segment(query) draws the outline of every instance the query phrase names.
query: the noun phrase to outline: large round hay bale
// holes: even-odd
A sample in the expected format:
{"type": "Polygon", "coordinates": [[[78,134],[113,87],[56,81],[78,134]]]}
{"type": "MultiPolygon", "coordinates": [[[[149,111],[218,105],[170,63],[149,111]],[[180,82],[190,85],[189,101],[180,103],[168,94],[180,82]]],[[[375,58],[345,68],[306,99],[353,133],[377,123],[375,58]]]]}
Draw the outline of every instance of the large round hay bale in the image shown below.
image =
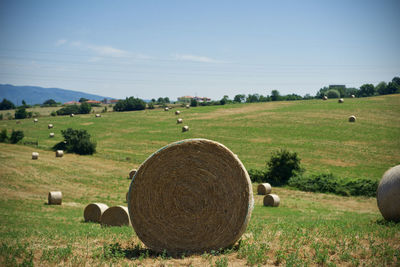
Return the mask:
{"type": "Polygon", "coordinates": [[[182,132],[190,131],[189,130],[189,126],[185,125],[187,126],[183,126],[182,128],[182,132]]]}
{"type": "Polygon", "coordinates": [[[338,101],[338,103],[344,103],[344,101],[341,97],[338,101]]]}
{"type": "Polygon", "coordinates": [[[328,97],[327,96],[323,96],[322,100],[323,99],[324,100],[328,100],[328,97]]]}
{"type": "Polygon", "coordinates": [[[264,197],[263,202],[264,206],[278,207],[280,203],[280,199],[278,195],[274,194],[269,194],[264,197]]]}
{"type": "Polygon", "coordinates": [[[36,118],[32,121],[35,123],[39,122],[38,121],[38,119],[36,118]]]}
{"type": "Polygon", "coordinates": [[[101,114],[95,114],[95,116],[96,118],[101,117],[101,114]]]}
{"type": "Polygon", "coordinates": [[[270,193],[271,191],[271,185],[268,183],[263,183],[258,185],[257,190],[258,195],[266,195],[270,193]]]}
{"type": "Polygon", "coordinates": [[[164,111],[168,111],[169,109],[170,108],[166,107],[165,106],[164,111]]]}
{"type": "Polygon", "coordinates": [[[62,203],[62,193],[63,192],[59,191],[48,192],[48,204],[51,205],[61,205],[62,203]]]}
{"type": "Polygon", "coordinates": [[[49,137],[52,138],[56,135],[53,133],[49,133],[49,137]]]}
{"type": "Polygon", "coordinates": [[[356,118],[353,114],[352,116],[350,116],[348,120],[350,121],[348,122],[356,122],[356,118]]]}
{"type": "Polygon", "coordinates": [[[101,217],[100,222],[103,226],[118,226],[131,225],[129,215],[128,208],[123,206],[114,206],[105,210],[101,217]]]}
{"type": "Polygon", "coordinates": [[[400,222],[400,165],[391,168],[385,172],[378,186],[377,193],[377,204],[380,211],[383,217],[387,220],[391,221],[400,222]]]}
{"type": "Polygon", "coordinates": [[[252,190],[251,181],[245,168],[241,162],[230,150],[220,143],[204,139],[189,139],[170,144],[162,148],[149,157],[139,168],[137,173],[131,183],[128,198],[128,205],[130,216],[134,230],[144,244],[153,250],[160,252],[165,250],[170,253],[191,252],[201,252],[215,250],[233,245],[243,234],[249,221],[254,204],[252,190]]]}
{"type": "Polygon", "coordinates": [[[180,113],[180,111],[178,109],[176,112],[175,110],[175,115],[179,115],[180,113]]]}
{"type": "Polygon", "coordinates": [[[84,219],[87,223],[88,221],[100,223],[101,217],[104,212],[108,209],[108,206],[106,204],[100,203],[92,203],[88,205],[87,205],[84,210],[84,219]]]}
{"type": "Polygon", "coordinates": [[[63,150],[56,150],[56,157],[63,157],[63,154],[64,156],[63,150]]]}
{"type": "Polygon", "coordinates": [[[37,152],[32,152],[32,158],[33,160],[37,160],[39,157],[39,153],[37,152]]]}
{"type": "Polygon", "coordinates": [[[136,173],[137,171],[137,169],[132,169],[131,171],[130,169],[129,175],[129,179],[132,179],[136,173]]]}
{"type": "Polygon", "coordinates": [[[53,128],[53,124],[48,124],[48,129],[49,129],[53,128]]]}
{"type": "Polygon", "coordinates": [[[179,124],[183,123],[183,120],[180,118],[177,119],[177,124],[179,124]]]}

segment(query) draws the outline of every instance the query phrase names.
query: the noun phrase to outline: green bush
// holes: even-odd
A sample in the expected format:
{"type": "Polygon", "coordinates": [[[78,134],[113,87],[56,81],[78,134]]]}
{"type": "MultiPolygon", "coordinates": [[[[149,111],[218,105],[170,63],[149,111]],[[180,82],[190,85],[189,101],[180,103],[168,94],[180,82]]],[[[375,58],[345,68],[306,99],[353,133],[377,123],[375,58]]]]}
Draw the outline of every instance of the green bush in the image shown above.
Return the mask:
{"type": "Polygon", "coordinates": [[[153,103],[151,102],[150,102],[146,105],[148,105],[148,109],[154,109],[155,108],[153,103]]]}
{"type": "Polygon", "coordinates": [[[0,142],[7,142],[8,140],[7,131],[8,130],[4,129],[0,132],[0,142]]]}
{"type": "Polygon", "coordinates": [[[3,120],[3,114],[0,114],[0,120],[3,120]]]}
{"type": "Polygon", "coordinates": [[[119,100],[113,108],[114,111],[118,111],[119,112],[124,111],[143,110],[145,109],[146,105],[146,103],[142,100],[138,98],[129,97],[124,100],[119,100]]]}
{"type": "Polygon", "coordinates": [[[23,131],[19,130],[15,131],[13,129],[11,135],[10,139],[10,143],[14,144],[17,143],[24,138],[24,134],[23,131]]]}
{"type": "Polygon", "coordinates": [[[197,107],[198,105],[198,101],[196,99],[192,98],[190,104],[191,107],[197,107]]]}
{"type": "Polygon", "coordinates": [[[15,112],[15,119],[24,119],[28,117],[28,113],[26,111],[25,107],[21,106],[20,107],[19,106],[15,112]]]}
{"type": "Polygon", "coordinates": [[[261,183],[268,182],[267,170],[250,169],[248,172],[249,176],[250,176],[251,182],[256,183],[261,183]]]}
{"type": "Polygon", "coordinates": [[[332,174],[319,174],[309,176],[299,175],[292,177],[289,181],[289,186],[299,189],[303,191],[326,193],[332,193],[345,196],[367,196],[372,197],[376,196],[376,192],[378,185],[378,181],[373,181],[369,179],[341,179],[337,177],[332,174]]]}
{"type": "Polygon", "coordinates": [[[92,108],[91,104],[90,104],[86,102],[85,102],[81,104],[78,111],[78,114],[89,114],[92,108]]]}
{"type": "Polygon", "coordinates": [[[76,153],[82,155],[90,155],[96,152],[96,143],[90,140],[90,134],[85,130],[75,130],[71,128],[66,129],[68,130],[62,130],[61,132],[64,138],[64,141],[60,142],[53,146],[53,150],[64,150],[69,153],[76,153]]]}
{"type": "Polygon", "coordinates": [[[57,112],[56,111],[52,111],[51,114],[51,116],[57,116],[57,112]]]}
{"type": "Polygon", "coordinates": [[[334,89],[331,89],[327,91],[326,94],[329,99],[334,98],[339,98],[340,96],[340,94],[338,90],[334,89]]]}
{"type": "Polygon", "coordinates": [[[267,163],[268,170],[265,177],[271,184],[276,185],[285,185],[289,180],[292,176],[302,173],[304,170],[301,168],[300,163],[301,159],[298,156],[296,152],[291,152],[285,149],[280,150],[273,153],[270,159],[267,163]]]}
{"type": "Polygon", "coordinates": [[[75,104],[76,105],[68,105],[56,111],[57,115],[66,115],[75,114],[79,114],[79,106],[75,104]]]}

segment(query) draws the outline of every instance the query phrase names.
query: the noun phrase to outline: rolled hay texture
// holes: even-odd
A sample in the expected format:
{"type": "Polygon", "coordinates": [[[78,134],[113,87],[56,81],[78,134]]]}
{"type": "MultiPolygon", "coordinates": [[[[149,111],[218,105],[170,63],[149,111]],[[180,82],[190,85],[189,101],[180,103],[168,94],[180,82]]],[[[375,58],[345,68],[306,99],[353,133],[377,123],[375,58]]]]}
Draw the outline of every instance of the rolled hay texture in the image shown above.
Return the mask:
{"type": "Polygon", "coordinates": [[[179,115],[180,113],[180,111],[178,109],[176,112],[175,110],[175,115],[179,115]]]}
{"type": "Polygon", "coordinates": [[[166,107],[165,106],[164,111],[168,111],[169,109],[170,108],[166,107]]]}
{"type": "Polygon", "coordinates": [[[61,205],[62,203],[62,193],[63,192],[59,191],[48,192],[48,204],[51,205],[61,205]]]}
{"type": "Polygon", "coordinates": [[[137,169],[132,169],[131,171],[130,169],[129,175],[129,179],[132,179],[136,173],[137,171],[137,169]]]}
{"type": "Polygon", "coordinates": [[[88,205],[87,205],[84,210],[84,219],[87,223],[88,221],[100,223],[101,219],[101,217],[105,211],[109,208],[106,204],[100,203],[92,203],[88,205]]]}
{"type": "Polygon", "coordinates": [[[34,123],[38,122],[38,119],[35,118],[33,121],[34,123]]]}
{"type": "Polygon", "coordinates": [[[53,128],[53,124],[48,124],[48,129],[49,129],[53,128]]]}
{"type": "Polygon", "coordinates": [[[63,150],[57,150],[56,153],[56,157],[63,157],[64,153],[63,154],[63,150]]]}
{"type": "Polygon", "coordinates": [[[264,206],[278,207],[280,203],[280,199],[278,195],[274,194],[269,194],[264,197],[263,202],[264,206]]]}
{"type": "Polygon", "coordinates": [[[131,225],[128,208],[123,206],[114,206],[105,210],[101,217],[100,222],[103,226],[118,226],[131,225]]]}
{"type": "Polygon", "coordinates": [[[348,122],[356,122],[356,118],[353,114],[352,116],[350,116],[348,120],[350,121],[348,122]]]}
{"type": "Polygon", "coordinates": [[[323,100],[328,100],[328,98],[329,97],[325,96],[324,95],[323,100]]]}
{"type": "Polygon", "coordinates": [[[380,211],[382,215],[386,220],[391,221],[400,222],[400,165],[391,168],[385,172],[378,186],[377,193],[377,204],[380,211]]]}
{"type": "Polygon", "coordinates": [[[270,193],[271,193],[271,185],[268,183],[263,183],[258,185],[257,190],[258,195],[266,195],[270,193]]]}
{"type": "Polygon", "coordinates": [[[184,121],[180,118],[177,119],[177,124],[180,124],[184,121]]]}
{"type": "Polygon", "coordinates": [[[96,119],[97,117],[101,117],[101,114],[95,114],[96,119]]]}
{"type": "Polygon", "coordinates": [[[338,101],[338,103],[344,103],[344,101],[341,97],[338,101]]]}
{"type": "Polygon", "coordinates": [[[51,138],[53,138],[55,134],[54,133],[50,133],[49,136],[51,138]]]}
{"type": "Polygon", "coordinates": [[[204,139],[188,139],[173,143],[162,148],[149,157],[139,168],[137,173],[131,183],[128,198],[128,206],[133,228],[138,236],[145,245],[155,251],[160,252],[165,250],[170,253],[191,253],[215,250],[233,245],[245,231],[249,221],[254,203],[251,182],[248,174],[242,163],[230,150],[220,143],[204,139]]]}
{"type": "Polygon", "coordinates": [[[39,153],[37,152],[32,152],[32,158],[33,160],[37,160],[39,157],[39,153]]]}
{"type": "Polygon", "coordinates": [[[182,128],[182,132],[190,131],[189,130],[189,126],[183,126],[182,128]]]}
{"type": "Polygon", "coordinates": [[[351,98],[355,98],[355,95],[351,95],[351,98]]]}
{"type": "Polygon", "coordinates": [[[70,114],[70,117],[74,117],[75,115],[74,114],[70,114]]]}
{"type": "Polygon", "coordinates": [[[186,107],[188,110],[190,107],[190,105],[187,104],[186,107]]]}

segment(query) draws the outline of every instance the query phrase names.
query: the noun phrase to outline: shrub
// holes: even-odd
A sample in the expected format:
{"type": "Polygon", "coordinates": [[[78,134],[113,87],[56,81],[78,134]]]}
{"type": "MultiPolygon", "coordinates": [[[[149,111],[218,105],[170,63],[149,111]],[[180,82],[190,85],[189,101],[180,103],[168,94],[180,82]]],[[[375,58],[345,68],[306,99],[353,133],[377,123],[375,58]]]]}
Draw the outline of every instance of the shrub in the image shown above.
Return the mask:
{"type": "Polygon", "coordinates": [[[329,99],[334,98],[339,98],[340,96],[340,94],[338,90],[334,89],[331,89],[327,91],[326,94],[329,99]]]}
{"type": "Polygon", "coordinates": [[[53,150],[64,150],[69,153],[76,153],[82,155],[90,155],[96,152],[96,144],[90,140],[90,134],[85,130],[75,130],[71,128],[66,129],[68,130],[62,130],[61,132],[64,138],[64,141],[60,142],[53,146],[53,150]]]}
{"type": "Polygon", "coordinates": [[[15,119],[24,119],[28,117],[28,113],[26,111],[25,107],[21,106],[20,108],[19,106],[15,112],[15,119]]]}
{"type": "Polygon", "coordinates": [[[191,107],[197,107],[198,105],[198,103],[196,99],[192,98],[190,104],[191,107]]]}
{"type": "Polygon", "coordinates": [[[80,106],[78,111],[80,111],[77,113],[82,114],[89,114],[91,110],[92,107],[91,104],[87,103],[88,102],[83,102],[80,106]]]}
{"type": "Polygon", "coordinates": [[[116,104],[113,109],[115,111],[120,111],[118,112],[124,111],[143,110],[145,109],[146,105],[146,103],[142,100],[138,98],[129,97],[124,100],[119,100],[116,104]]]}
{"type": "Polygon", "coordinates": [[[154,109],[155,108],[153,103],[151,102],[149,103],[148,104],[148,109],[154,109]]]}
{"type": "Polygon", "coordinates": [[[0,114],[0,120],[3,120],[3,114],[0,114]]]}
{"type": "Polygon", "coordinates": [[[268,182],[267,170],[250,169],[248,172],[249,176],[250,176],[251,182],[256,183],[261,183],[268,182]]]}
{"type": "Polygon", "coordinates": [[[79,106],[75,104],[76,105],[69,105],[62,108],[56,111],[57,115],[66,115],[75,114],[79,114],[79,106]]]}
{"type": "Polygon", "coordinates": [[[4,98],[2,102],[0,102],[0,110],[4,110],[15,109],[15,105],[10,101],[4,98]]]}
{"type": "Polygon", "coordinates": [[[289,186],[297,188],[303,191],[326,193],[332,193],[345,196],[367,196],[372,197],[376,196],[376,192],[378,185],[378,181],[374,181],[369,179],[341,179],[337,177],[332,174],[319,174],[308,176],[299,175],[292,177],[289,181],[289,186]]]}
{"type": "Polygon", "coordinates": [[[8,140],[7,131],[8,130],[4,129],[0,132],[0,142],[7,142],[8,140]]]}
{"type": "Polygon", "coordinates": [[[57,116],[57,112],[56,111],[52,111],[51,114],[51,116],[57,116]]]}
{"type": "Polygon", "coordinates": [[[273,153],[270,159],[267,163],[268,170],[266,176],[270,182],[274,185],[285,185],[289,180],[292,176],[302,173],[304,171],[300,165],[300,161],[301,161],[296,152],[291,152],[284,149],[279,150],[273,153]]]}
{"type": "Polygon", "coordinates": [[[11,135],[10,139],[10,143],[14,144],[17,143],[24,138],[24,134],[23,131],[19,130],[15,131],[13,129],[11,135]]]}

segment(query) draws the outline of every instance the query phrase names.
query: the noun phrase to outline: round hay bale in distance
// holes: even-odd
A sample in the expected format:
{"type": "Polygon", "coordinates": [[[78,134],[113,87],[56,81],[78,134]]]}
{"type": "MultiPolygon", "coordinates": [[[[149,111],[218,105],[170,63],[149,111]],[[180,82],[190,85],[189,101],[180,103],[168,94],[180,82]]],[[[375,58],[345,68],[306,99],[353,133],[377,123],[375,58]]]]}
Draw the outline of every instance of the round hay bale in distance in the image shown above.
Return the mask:
{"type": "Polygon", "coordinates": [[[338,101],[338,103],[344,103],[344,101],[341,97],[338,101]]]}
{"type": "Polygon", "coordinates": [[[18,120],[17,119],[16,124],[20,124],[20,121],[18,120]]]}
{"type": "Polygon", "coordinates": [[[377,193],[377,204],[380,211],[382,215],[386,220],[391,221],[400,222],[400,165],[391,168],[385,172],[378,186],[377,193]]]}
{"type": "Polygon", "coordinates": [[[61,205],[62,203],[62,192],[60,191],[53,191],[48,193],[48,204],[51,205],[61,205]]]}
{"type": "Polygon", "coordinates": [[[190,105],[187,104],[186,107],[188,110],[190,107],[190,105]]]}
{"type": "Polygon", "coordinates": [[[50,133],[49,136],[51,138],[52,138],[56,135],[54,133],[50,133]]]}
{"type": "Polygon", "coordinates": [[[32,152],[32,158],[33,160],[37,160],[39,157],[39,153],[37,152],[32,152]]]}
{"type": "Polygon", "coordinates": [[[355,95],[351,95],[351,98],[355,98],[355,95]]]}
{"type": "Polygon", "coordinates": [[[57,150],[56,153],[56,157],[63,157],[64,153],[63,154],[63,150],[57,150]]]}
{"type": "Polygon", "coordinates": [[[183,120],[180,118],[177,119],[177,124],[179,124],[183,123],[183,120]]]}
{"type": "Polygon", "coordinates": [[[251,181],[245,168],[239,159],[227,148],[223,145],[214,141],[203,139],[188,139],[173,143],[162,148],[149,157],[139,168],[137,173],[131,183],[128,198],[128,206],[133,228],[143,243],[154,251],[161,252],[165,250],[170,253],[189,253],[209,251],[228,247],[234,244],[246,230],[254,204],[251,181]]]}
{"type": "Polygon", "coordinates": [[[169,109],[170,108],[166,107],[165,106],[164,111],[168,111],[169,109]]]}
{"type": "Polygon", "coordinates": [[[97,118],[101,117],[101,114],[95,114],[96,119],[97,118]]]}
{"type": "Polygon", "coordinates": [[[132,169],[131,171],[130,169],[129,175],[129,179],[132,179],[136,173],[137,171],[137,169],[132,169]]]}
{"type": "Polygon", "coordinates": [[[109,208],[106,204],[100,203],[92,203],[88,205],[87,205],[84,210],[84,220],[87,222],[92,221],[90,222],[95,222],[100,223],[101,217],[104,212],[109,208]]]}
{"type": "Polygon", "coordinates": [[[70,117],[74,117],[75,116],[72,112],[70,115],[70,117]]]}
{"type": "Polygon", "coordinates": [[[114,206],[105,210],[101,217],[100,221],[101,225],[106,226],[118,226],[131,225],[128,208],[123,206],[114,206]]]}
{"type": "Polygon", "coordinates": [[[350,116],[348,120],[350,121],[348,122],[356,122],[356,118],[353,114],[352,116],[350,116]]]}
{"type": "Polygon", "coordinates": [[[49,129],[53,128],[53,124],[48,124],[48,129],[49,129]]]}
{"type": "Polygon", "coordinates": [[[280,199],[278,195],[274,194],[269,194],[264,197],[263,202],[264,206],[278,207],[280,203],[280,199]]]}
{"type": "Polygon", "coordinates": [[[271,193],[271,189],[272,189],[270,184],[268,183],[263,183],[258,185],[257,190],[258,195],[266,195],[270,193],[271,193]]]}
{"type": "Polygon", "coordinates": [[[189,130],[189,126],[186,125],[182,127],[182,132],[190,131],[189,130]]]}
{"type": "Polygon", "coordinates": [[[327,96],[323,96],[322,100],[323,99],[324,100],[328,100],[328,97],[327,96]]]}
{"type": "Polygon", "coordinates": [[[175,110],[175,115],[179,115],[180,113],[180,111],[178,109],[176,112],[175,110]]]}
{"type": "Polygon", "coordinates": [[[38,119],[36,118],[32,121],[35,123],[39,122],[38,121],[38,119]]]}

